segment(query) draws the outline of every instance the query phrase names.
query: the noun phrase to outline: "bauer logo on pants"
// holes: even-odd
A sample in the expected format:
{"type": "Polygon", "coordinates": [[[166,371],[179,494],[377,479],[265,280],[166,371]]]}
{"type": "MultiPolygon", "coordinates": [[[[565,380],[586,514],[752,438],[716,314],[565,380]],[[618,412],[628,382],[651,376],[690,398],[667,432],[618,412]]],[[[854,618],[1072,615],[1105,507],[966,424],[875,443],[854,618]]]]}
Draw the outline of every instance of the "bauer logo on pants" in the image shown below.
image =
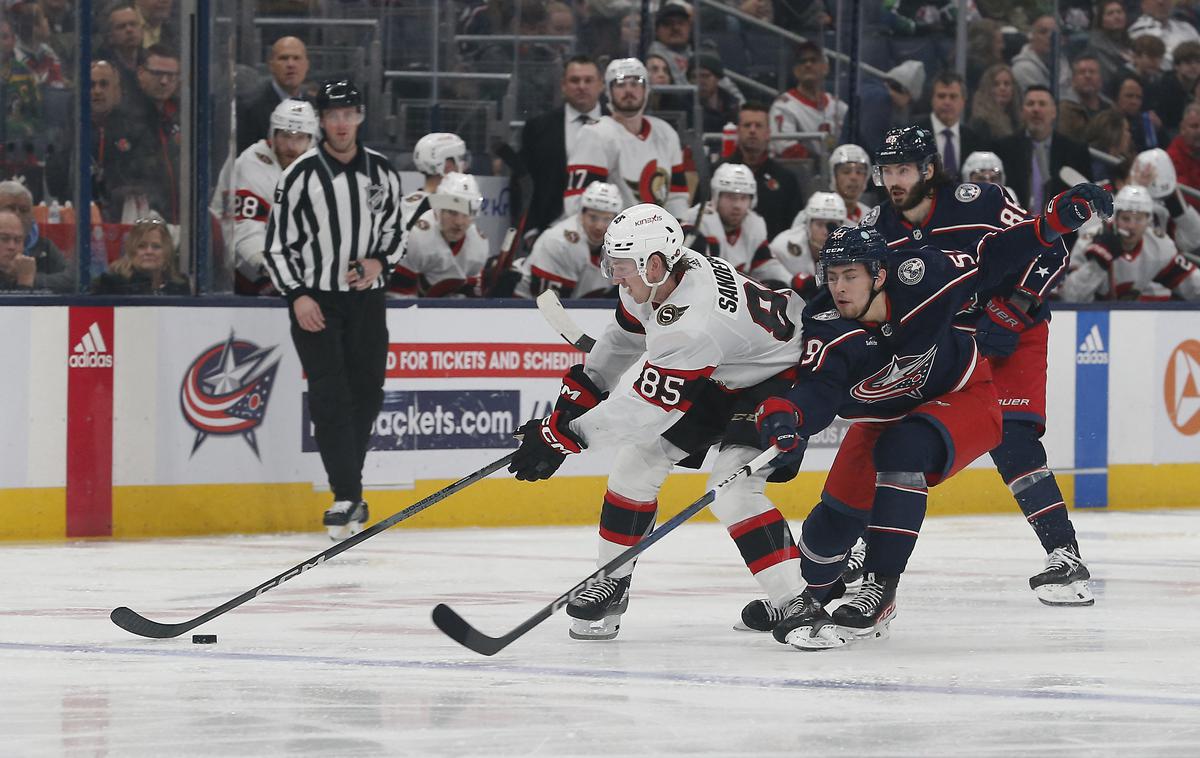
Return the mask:
{"type": "Polygon", "coordinates": [[[261,348],[251,342],[236,339],[232,331],[228,339],[207,348],[192,362],[185,373],[180,390],[181,409],[185,420],[196,432],[191,453],[195,452],[210,435],[240,435],[259,457],[255,430],[263,421],[279,361],[274,347],[261,348]]]}

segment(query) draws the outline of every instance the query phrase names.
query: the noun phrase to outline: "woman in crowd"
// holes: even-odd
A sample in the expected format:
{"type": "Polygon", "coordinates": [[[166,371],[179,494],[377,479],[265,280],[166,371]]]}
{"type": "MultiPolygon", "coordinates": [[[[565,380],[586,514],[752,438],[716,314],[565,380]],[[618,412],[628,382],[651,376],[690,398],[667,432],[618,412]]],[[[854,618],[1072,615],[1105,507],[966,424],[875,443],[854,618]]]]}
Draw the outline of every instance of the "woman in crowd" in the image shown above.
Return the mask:
{"type": "Polygon", "coordinates": [[[1131,126],[1123,113],[1114,109],[1109,109],[1099,113],[1091,119],[1084,134],[1084,139],[1090,148],[1094,148],[1120,159],[1124,167],[1120,168],[1106,161],[1092,158],[1092,177],[1093,181],[1113,180],[1126,175],[1134,154],[1131,126]]]}
{"type": "Polygon", "coordinates": [[[1140,80],[1136,75],[1129,73],[1119,78],[1115,91],[1114,106],[1126,119],[1131,130],[1134,152],[1138,152],[1158,146],[1156,130],[1161,125],[1153,111],[1146,111],[1143,107],[1143,88],[1140,80]]]}
{"type": "Polygon", "coordinates": [[[1101,0],[1093,20],[1093,27],[1089,36],[1088,51],[1096,56],[1100,62],[1103,82],[1111,82],[1132,64],[1131,40],[1127,31],[1128,26],[1126,12],[1122,0],[1101,0]]]}
{"type": "Polygon", "coordinates": [[[1017,130],[1019,123],[1015,80],[1010,67],[1004,64],[995,64],[986,69],[981,76],[978,87],[972,99],[969,126],[986,140],[995,140],[1010,136],[1017,130]]]}
{"type": "Polygon", "coordinates": [[[122,257],[111,264],[109,270],[100,275],[93,284],[92,291],[96,294],[125,295],[191,295],[190,284],[186,276],[179,271],[174,244],[166,225],[161,219],[138,219],[125,240],[122,257]]]}

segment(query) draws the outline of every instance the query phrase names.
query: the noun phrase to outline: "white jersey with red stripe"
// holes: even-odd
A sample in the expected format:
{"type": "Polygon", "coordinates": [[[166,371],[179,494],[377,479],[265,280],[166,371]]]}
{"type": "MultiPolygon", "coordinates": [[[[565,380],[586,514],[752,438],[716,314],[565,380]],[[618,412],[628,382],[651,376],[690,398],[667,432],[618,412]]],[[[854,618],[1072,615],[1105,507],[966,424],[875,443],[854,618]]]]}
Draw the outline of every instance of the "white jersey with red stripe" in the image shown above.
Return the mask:
{"type": "MultiPolygon", "coordinates": [[[[251,284],[269,285],[270,281],[265,269],[264,258],[267,224],[276,187],[283,170],[267,140],[262,139],[248,147],[238,156],[233,166],[233,215],[234,219],[233,248],[233,264],[235,272],[251,284]]],[[[218,186],[226,186],[222,179],[218,186]]]]}
{"type": "Polygon", "coordinates": [[[419,217],[409,232],[406,252],[396,267],[391,288],[394,295],[410,297],[421,296],[436,297],[457,293],[463,286],[478,287],[482,270],[490,251],[487,240],[474,223],[469,226],[463,239],[452,245],[442,235],[435,210],[430,209],[419,217]]]}
{"type": "Polygon", "coordinates": [[[665,121],[652,116],[643,116],[642,128],[638,134],[631,133],[611,116],[603,116],[597,122],[581,128],[568,157],[566,190],[564,196],[564,215],[580,212],[582,195],[587,186],[594,181],[610,182],[619,188],[626,208],[643,202],[658,204],[679,217],[686,211],[688,195],[679,136],[665,121]]]}
{"type": "Polygon", "coordinates": [[[553,225],[538,237],[530,253],[518,267],[524,273],[513,293],[519,297],[534,298],[546,288],[556,289],[565,300],[600,296],[612,288],[612,283],[604,276],[599,267],[602,244],[593,249],[580,222],[580,214],[573,214],[553,225]]]}
{"type": "Polygon", "coordinates": [[[796,366],[801,355],[800,318],[805,303],[796,293],[771,291],[736,271],[730,262],[685,249],[685,256],[692,266],[661,305],[638,304],[622,289],[614,318],[586,359],[585,372],[600,388],[614,392],[599,405],[570,423],[589,445],[657,436],[674,424],[690,407],[696,383],[711,380],[727,391],[745,390],[796,366]],[[645,362],[629,389],[616,390],[619,378],[644,352],[645,362]]]}
{"type": "Polygon", "coordinates": [[[1143,236],[1141,243],[1131,251],[1115,257],[1108,271],[1086,256],[1086,250],[1096,240],[1080,236],[1071,252],[1071,270],[1064,280],[1059,294],[1067,302],[1089,302],[1096,300],[1134,299],[1142,301],[1167,301],[1175,294],[1186,300],[1200,300],[1200,269],[1179,252],[1172,240],[1159,232],[1148,229],[1143,236]]]}
{"type": "Polygon", "coordinates": [[[814,255],[811,250],[807,224],[800,224],[780,233],[769,244],[772,261],[771,266],[780,266],[786,273],[788,278],[782,279],[792,288],[803,295],[808,296],[808,292],[815,288],[815,280],[817,267],[814,255]]]}
{"type": "Polygon", "coordinates": [[[847,202],[847,220],[852,225],[858,225],[866,213],[870,211],[872,207],[860,201],[856,201],[852,204],[847,202]]]}
{"type": "Polygon", "coordinates": [[[422,205],[430,194],[423,189],[419,189],[407,195],[400,201],[401,221],[402,227],[407,229],[410,225],[422,205]]]}
{"type": "MultiPolygon", "coordinates": [[[[844,122],[848,109],[846,103],[822,91],[817,100],[813,100],[793,87],[775,99],[769,110],[772,134],[777,135],[802,132],[822,132],[836,139],[844,122]]],[[[815,140],[771,140],[771,151],[774,156],[789,158],[799,158],[815,156],[821,154],[815,140]]]]}
{"type": "MultiPolygon", "coordinates": [[[[708,255],[717,256],[734,265],[737,271],[755,276],[754,269],[766,261],[769,254],[767,250],[768,236],[765,220],[752,209],[735,231],[727,232],[712,201],[703,204],[703,213],[699,215],[699,235],[706,239],[708,255]]],[[[688,224],[697,218],[700,208],[698,204],[689,209],[684,218],[688,224]]]]}

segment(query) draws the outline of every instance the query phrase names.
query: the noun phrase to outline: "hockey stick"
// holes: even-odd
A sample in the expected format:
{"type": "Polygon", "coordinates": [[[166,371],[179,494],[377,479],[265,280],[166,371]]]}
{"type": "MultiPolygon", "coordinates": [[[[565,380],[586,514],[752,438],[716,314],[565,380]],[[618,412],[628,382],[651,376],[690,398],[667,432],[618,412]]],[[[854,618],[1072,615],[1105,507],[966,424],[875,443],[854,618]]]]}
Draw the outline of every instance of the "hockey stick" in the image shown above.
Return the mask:
{"type": "Polygon", "coordinates": [[[498,637],[492,637],[478,631],[446,604],[437,604],[432,613],[433,622],[442,632],[469,649],[482,655],[491,656],[503,649],[541,623],[585,590],[605,579],[614,571],[628,563],[676,528],[708,506],[731,484],[761,468],[778,455],[780,451],[772,447],[735,471],[686,508],[664,523],[645,537],[583,580],[508,633],[498,637]]]}
{"type": "Polygon", "coordinates": [[[544,319],[569,343],[583,352],[587,353],[591,351],[595,344],[595,339],[587,335],[568,314],[562,304],[555,290],[546,290],[536,298],[536,304],[544,319]]]}
{"type": "Polygon", "coordinates": [[[134,634],[151,638],[171,638],[176,637],[233,609],[314,567],[437,503],[506,466],[512,459],[514,453],[509,453],[500,459],[489,464],[401,511],[255,587],[225,603],[188,621],[172,624],[153,621],[126,607],[118,607],[111,612],[110,619],[119,627],[134,634]]]}

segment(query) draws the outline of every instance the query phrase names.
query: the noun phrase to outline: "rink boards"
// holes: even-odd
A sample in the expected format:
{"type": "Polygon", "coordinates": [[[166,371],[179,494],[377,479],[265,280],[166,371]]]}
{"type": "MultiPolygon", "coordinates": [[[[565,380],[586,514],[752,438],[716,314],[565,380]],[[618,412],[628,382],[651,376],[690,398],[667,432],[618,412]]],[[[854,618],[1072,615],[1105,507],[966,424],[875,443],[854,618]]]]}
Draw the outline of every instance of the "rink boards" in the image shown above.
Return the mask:
{"type": "MultiPolygon", "coordinates": [[[[291,344],[287,315],[282,307],[81,306],[5,307],[0,346],[8,370],[0,373],[0,539],[28,540],[104,536],[126,537],[313,530],[330,498],[307,416],[303,375],[291,344]]],[[[1079,507],[1129,508],[1200,505],[1200,310],[1066,310],[1059,308],[1051,325],[1048,450],[1069,502],[1079,507]]],[[[364,476],[374,519],[384,517],[512,450],[511,432],[526,419],[547,413],[562,374],[581,355],[551,332],[534,308],[395,306],[388,311],[391,343],[383,409],[377,421],[364,476]]],[[[495,475],[408,521],[409,526],[426,527],[595,523],[611,455],[603,450],[571,458],[553,480],[532,485],[495,475]]],[[[1014,506],[987,458],[933,491],[932,514],[1006,512],[1014,506]]],[[[771,485],[770,495],[789,517],[802,516],[815,501],[843,428],[840,424],[812,441],[800,479],[788,485],[771,485]]],[[[660,499],[664,512],[676,511],[703,490],[704,474],[680,473],[670,479],[660,499]]],[[[597,336],[611,320],[610,309],[580,308],[571,311],[586,331],[597,336]]]]}

